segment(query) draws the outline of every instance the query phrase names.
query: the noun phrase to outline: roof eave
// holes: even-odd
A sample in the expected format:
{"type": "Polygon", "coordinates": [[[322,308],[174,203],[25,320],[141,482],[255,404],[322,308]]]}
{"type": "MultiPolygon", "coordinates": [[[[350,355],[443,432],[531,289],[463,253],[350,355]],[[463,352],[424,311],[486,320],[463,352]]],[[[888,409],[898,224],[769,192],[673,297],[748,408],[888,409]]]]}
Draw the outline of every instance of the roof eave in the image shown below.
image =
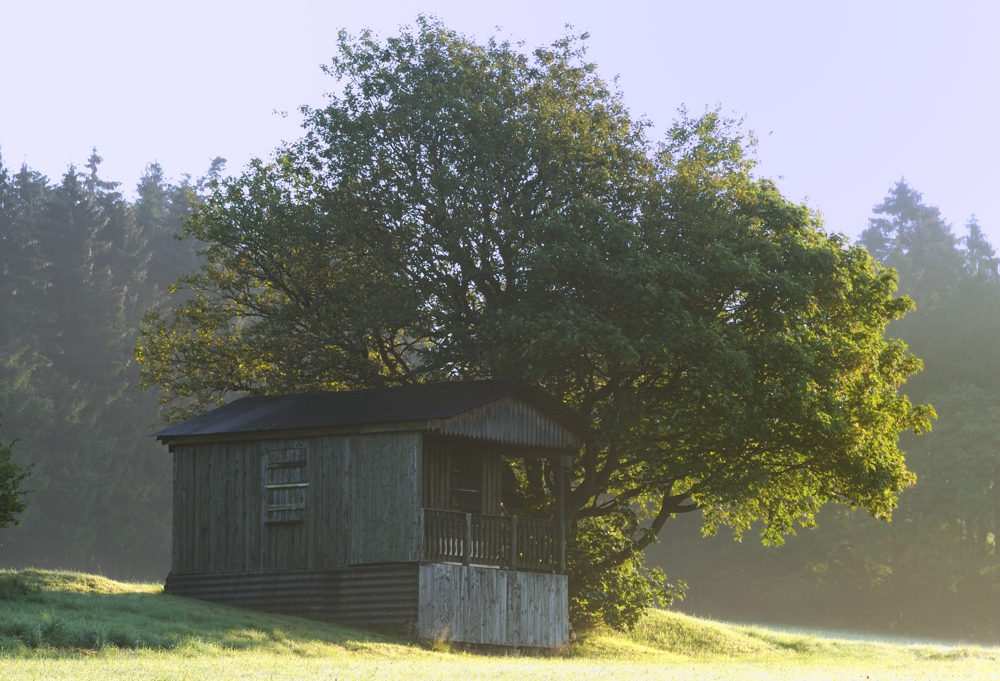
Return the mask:
{"type": "Polygon", "coordinates": [[[343,435],[394,432],[430,432],[429,422],[425,420],[406,421],[318,427],[311,428],[272,429],[230,432],[202,433],[178,435],[154,435],[159,442],[166,445],[220,442],[295,439],[332,435],[343,435]]]}

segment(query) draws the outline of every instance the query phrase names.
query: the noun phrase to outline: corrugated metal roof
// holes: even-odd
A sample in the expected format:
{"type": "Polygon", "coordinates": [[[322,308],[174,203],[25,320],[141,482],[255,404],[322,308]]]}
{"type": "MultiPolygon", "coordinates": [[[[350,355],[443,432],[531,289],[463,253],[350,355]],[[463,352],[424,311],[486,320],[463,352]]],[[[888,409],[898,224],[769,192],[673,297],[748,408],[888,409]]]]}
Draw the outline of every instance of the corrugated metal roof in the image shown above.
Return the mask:
{"type": "Polygon", "coordinates": [[[276,396],[251,396],[240,399],[197,417],[154,433],[158,439],[186,436],[228,434],[339,427],[369,424],[446,419],[495,401],[515,395],[530,403],[582,439],[587,439],[588,426],[580,415],[547,393],[536,383],[512,380],[482,380],[401,386],[389,388],[276,396]]]}

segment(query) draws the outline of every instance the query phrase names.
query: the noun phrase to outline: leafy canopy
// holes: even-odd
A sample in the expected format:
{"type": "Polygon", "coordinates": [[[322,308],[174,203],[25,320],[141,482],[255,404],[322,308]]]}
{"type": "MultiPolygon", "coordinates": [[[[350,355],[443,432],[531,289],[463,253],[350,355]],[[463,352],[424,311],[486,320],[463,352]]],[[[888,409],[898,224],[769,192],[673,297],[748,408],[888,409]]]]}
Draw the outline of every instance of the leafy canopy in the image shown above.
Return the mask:
{"type": "MultiPolygon", "coordinates": [[[[886,324],[911,308],[909,298],[894,298],[895,276],[840,236],[827,234],[814,213],[783,198],[772,182],[754,177],[752,157],[737,125],[714,114],[681,118],[658,147],[584,58],[581,39],[569,37],[527,56],[504,42],[476,43],[428,19],[388,40],[340,34],[338,55],[328,70],[343,86],[324,109],[303,109],[305,136],[221,186],[187,225],[190,234],[208,243],[206,267],[181,279],[191,296],[170,315],[148,314],[137,349],[145,386],[161,385],[177,419],[220,402],[233,392],[263,394],[485,377],[534,379],[587,416],[595,433],[572,467],[569,499],[571,595],[575,616],[628,627],[654,598],[669,599],[674,589],[641,565],[641,554],[671,515],[703,508],[709,532],[726,522],[741,531],[762,520],[764,540],[775,543],[797,523],[809,525],[821,503],[838,500],[888,519],[900,489],[913,482],[896,442],[900,430],[928,428],[929,408],[914,406],[896,390],[921,365],[901,343],[882,338],[886,324]]],[[[553,477],[545,466],[512,461],[518,488],[516,513],[551,513],[553,477]]]]}
{"type": "Polygon", "coordinates": [[[20,524],[17,515],[23,512],[28,506],[23,498],[30,490],[23,489],[22,485],[30,473],[31,466],[23,468],[12,461],[13,443],[5,445],[0,441],[0,529],[20,524]]]}
{"type": "Polygon", "coordinates": [[[974,217],[954,231],[937,207],[926,204],[919,191],[901,180],[888,190],[858,241],[876,260],[898,271],[900,290],[913,298],[918,309],[888,326],[889,335],[901,338],[925,363],[925,370],[904,387],[912,402],[932,402],[939,416],[929,436],[901,436],[907,467],[919,477],[916,485],[902,493],[891,524],[873,522],[861,512],[830,504],[816,516],[822,531],[801,533],[789,551],[766,551],[749,543],[701,541],[680,522],[671,528],[670,545],[654,549],[647,558],[662,560],[668,553],[677,574],[696,574],[713,588],[700,590],[690,608],[726,619],[756,619],[817,626],[899,632],[942,639],[995,640],[1000,622],[1000,449],[1000,345],[1000,260],[974,217]]]}

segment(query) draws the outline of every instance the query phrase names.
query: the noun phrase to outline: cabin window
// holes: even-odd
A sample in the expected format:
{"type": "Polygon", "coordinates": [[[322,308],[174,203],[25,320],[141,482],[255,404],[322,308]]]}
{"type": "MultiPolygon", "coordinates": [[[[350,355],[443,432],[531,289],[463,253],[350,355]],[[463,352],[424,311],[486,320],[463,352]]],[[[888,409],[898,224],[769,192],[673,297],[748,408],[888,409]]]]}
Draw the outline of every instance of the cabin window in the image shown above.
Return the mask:
{"type": "Polygon", "coordinates": [[[452,510],[470,513],[482,513],[482,469],[482,456],[475,454],[450,456],[450,505],[452,510]]]}
{"type": "Polygon", "coordinates": [[[307,503],[308,483],[306,449],[267,450],[265,462],[265,523],[295,523],[304,522],[307,503]]]}

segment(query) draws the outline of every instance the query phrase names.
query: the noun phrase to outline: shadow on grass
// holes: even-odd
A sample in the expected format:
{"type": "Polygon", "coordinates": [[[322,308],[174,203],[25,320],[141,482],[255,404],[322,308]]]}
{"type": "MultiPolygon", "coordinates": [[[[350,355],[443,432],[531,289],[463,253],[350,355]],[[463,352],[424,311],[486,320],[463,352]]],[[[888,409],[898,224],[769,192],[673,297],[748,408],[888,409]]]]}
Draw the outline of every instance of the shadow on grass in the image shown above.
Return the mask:
{"type": "Polygon", "coordinates": [[[151,649],[166,650],[189,648],[196,650],[258,650],[304,655],[329,655],[335,647],[347,652],[389,647],[398,642],[391,636],[296,617],[255,612],[164,594],[160,585],[119,583],[99,576],[28,569],[15,571],[0,571],[0,654],[17,654],[31,651],[88,652],[113,648],[125,650],[151,649]]]}

